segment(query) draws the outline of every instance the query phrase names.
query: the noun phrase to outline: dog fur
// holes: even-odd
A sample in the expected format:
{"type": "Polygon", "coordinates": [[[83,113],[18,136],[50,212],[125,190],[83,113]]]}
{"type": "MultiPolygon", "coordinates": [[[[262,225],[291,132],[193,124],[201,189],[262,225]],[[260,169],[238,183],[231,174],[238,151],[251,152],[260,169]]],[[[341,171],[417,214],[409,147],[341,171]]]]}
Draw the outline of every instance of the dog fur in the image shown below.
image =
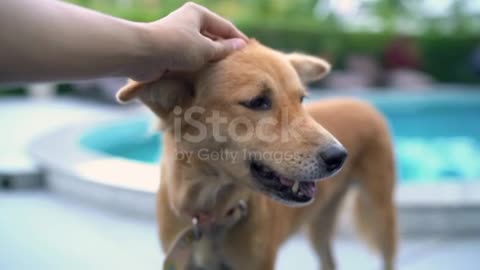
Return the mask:
{"type": "MultiPolygon", "coordinates": [[[[228,263],[233,269],[272,270],[275,266],[276,256],[280,246],[294,233],[304,226],[315,250],[321,260],[322,270],[336,269],[331,244],[339,209],[345,195],[353,187],[357,189],[354,206],[354,214],[358,230],[381,256],[385,270],[394,269],[397,240],[396,213],[394,202],[395,172],[392,142],[388,124],[380,113],[367,103],[351,99],[330,99],[303,106],[300,101],[305,92],[304,84],[320,79],[329,72],[330,66],[322,59],[301,54],[285,54],[266,47],[252,40],[247,47],[197,73],[178,76],[174,75],[149,83],[131,82],[119,91],[118,97],[122,102],[138,98],[150,108],[160,119],[164,128],[164,150],[161,168],[161,182],[158,194],[158,222],[162,247],[166,251],[180,232],[191,225],[191,217],[199,211],[208,212],[219,216],[223,215],[242,198],[247,202],[249,210],[248,216],[228,231],[223,246],[228,263]],[[245,160],[227,160],[215,161],[180,158],[178,153],[185,151],[197,152],[201,149],[237,152],[242,150],[263,152],[274,151],[299,153],[309,158],[339,142],[348,150],[349,156],[340,172],[330,175],[315,172],[321,181],[311,179],[312,172],[305,169],[305,160],[294,160],[295,164],[284,161],[266,161],[269,167],[282,174],[317,182],[315,200],[309,204],[296,207],[294,202],[282,201],[269,195],[268,191],[260,190],[245,160]],[[174,123],[176,118],[194,105],[206,109],[204,114],[195,116],[195,120],[201,123],[207,123],[206,115],[214,111],[220,112],[229,122],[241,116],[255,123],[267,116],[278,120],[288,110],[287,123],[297,123],[292,127],[286,127],[280,124],[272,124],[266,129],[267,134],[278,134],[286,128],[292,128],[302,136],[302,140],[290,140],[285,143],[265,143],[254,138],[241,142],[229,139],[223,142],[213,141],[211,131],[207,129],[204,140],[196,142],[176,138],[174,123]],[[253,111],[238,104],[242,101],[250,99],[266,91],[272,100],[272,109],[268,111],[253,111]]],[[[183,135],[196,130],[190,123],[181,122],[183,135]]]]}

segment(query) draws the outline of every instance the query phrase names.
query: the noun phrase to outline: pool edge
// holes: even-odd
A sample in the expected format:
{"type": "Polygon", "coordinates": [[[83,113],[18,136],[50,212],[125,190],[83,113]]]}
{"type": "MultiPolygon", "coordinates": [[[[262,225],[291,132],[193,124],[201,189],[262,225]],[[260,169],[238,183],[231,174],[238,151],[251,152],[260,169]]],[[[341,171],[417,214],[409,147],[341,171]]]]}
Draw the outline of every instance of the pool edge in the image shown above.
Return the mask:
{"type": "MultiPolygon", "coordinates": [[[[36,140],[31,144],[30,151],[34,159],[42,170],[47,187],[52,191],[71,196],[118,211],[127,212],[144,216],[154,217],[156,204],[155,192],[160,182],[160,166],[114,157],[88,150],[79,144],[79,139],[85,132],[106,122],[124,119],[116,117],[111,119],[91,122],[85,124],[66,127],[41,137],[36,140]],[[96,175],[95,170],[81,164],[99,161],[120,162],[122,171],[132,171],[123,175],[136,175],[140,167],[149,171],[144,177],[148,184],[142,187],[137,187],[138,178],[125,179],[121,184],[116,183],[116,179],[103,179],[105,174],[96,175]],[[61,153],[70,153],[67,157],[61,153]]],[[[456,183],[447,183],[398,184],[395,197],[400,219],[400,232],[404,235],[437,234],[441,236],[480,233],[480,183],[456,183]]]]}

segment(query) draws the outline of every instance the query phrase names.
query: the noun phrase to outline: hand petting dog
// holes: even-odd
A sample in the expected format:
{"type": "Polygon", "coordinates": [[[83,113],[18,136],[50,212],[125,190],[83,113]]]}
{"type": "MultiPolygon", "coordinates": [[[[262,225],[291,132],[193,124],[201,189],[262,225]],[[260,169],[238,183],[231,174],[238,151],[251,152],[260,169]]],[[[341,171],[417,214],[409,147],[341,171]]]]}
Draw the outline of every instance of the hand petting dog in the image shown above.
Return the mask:
{"type": "Polygon", "coordinates": [[[20,1],[8,0],[0,2],[0,56],[3,66],[8,67],[0,70],[0,82],[62,81],[67,80],[90,79],[109,76],[128,77],[138,81],[152,81],[159,78],[166,71],[195,71],[211,61],[222,59],[230,53],[245,46],[248,41],[247,37],[230,22],[200,5],[189,2],[166,17],[151,23],[138,23],[117,18],[61,1],[43,0],[26,0],[20,1]]]}

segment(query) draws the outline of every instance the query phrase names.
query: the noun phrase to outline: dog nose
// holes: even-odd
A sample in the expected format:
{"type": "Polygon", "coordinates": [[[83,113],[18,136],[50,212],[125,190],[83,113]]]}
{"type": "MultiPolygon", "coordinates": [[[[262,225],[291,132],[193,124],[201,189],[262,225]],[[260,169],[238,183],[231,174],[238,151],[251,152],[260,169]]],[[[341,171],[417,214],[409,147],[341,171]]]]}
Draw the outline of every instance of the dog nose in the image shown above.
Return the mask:
{"type": "Polygon", "coordinates": [[[329,172],[333,172],[339,169],[344,163],[348,155],[347,151],[343,146],[339,145],[335,145],[329,147],[321,152],[320,155],[326,166],[327,171],[329,172]]]}

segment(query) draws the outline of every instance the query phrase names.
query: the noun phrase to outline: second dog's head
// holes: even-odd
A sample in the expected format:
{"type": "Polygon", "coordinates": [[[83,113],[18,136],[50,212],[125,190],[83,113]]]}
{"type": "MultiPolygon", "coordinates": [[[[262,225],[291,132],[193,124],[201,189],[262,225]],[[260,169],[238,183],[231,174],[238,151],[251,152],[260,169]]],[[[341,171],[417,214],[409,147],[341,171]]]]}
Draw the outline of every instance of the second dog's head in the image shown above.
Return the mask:
{"type": "Polygon", "coordinates": [[[299,54],[285,54],[263,46],[255,41],[251,41],[247,47],[191,76],[170,76],[151,83],[143,83],[131,82],[119,91],[118,99],[123,102],[138,98],[147,105],[160,119],[166,132],[174,137],[176,144],[176,151],[187,157],[179,162],[201,164],[210,168],[213,174],[226,175],[236,184],[245,185],[254,190],[260,191],[277,200],[290,205],[301,205],[311,202],[315,195],[315,185],[318,180],[332,175],[339,171],[347,156],[346,150],[336,139],[307,113],[302,104],[303,99],[307,94],[304,84],[321,78],[329,72],[331,66],[325,61],[316,57],[299,54]]]}

